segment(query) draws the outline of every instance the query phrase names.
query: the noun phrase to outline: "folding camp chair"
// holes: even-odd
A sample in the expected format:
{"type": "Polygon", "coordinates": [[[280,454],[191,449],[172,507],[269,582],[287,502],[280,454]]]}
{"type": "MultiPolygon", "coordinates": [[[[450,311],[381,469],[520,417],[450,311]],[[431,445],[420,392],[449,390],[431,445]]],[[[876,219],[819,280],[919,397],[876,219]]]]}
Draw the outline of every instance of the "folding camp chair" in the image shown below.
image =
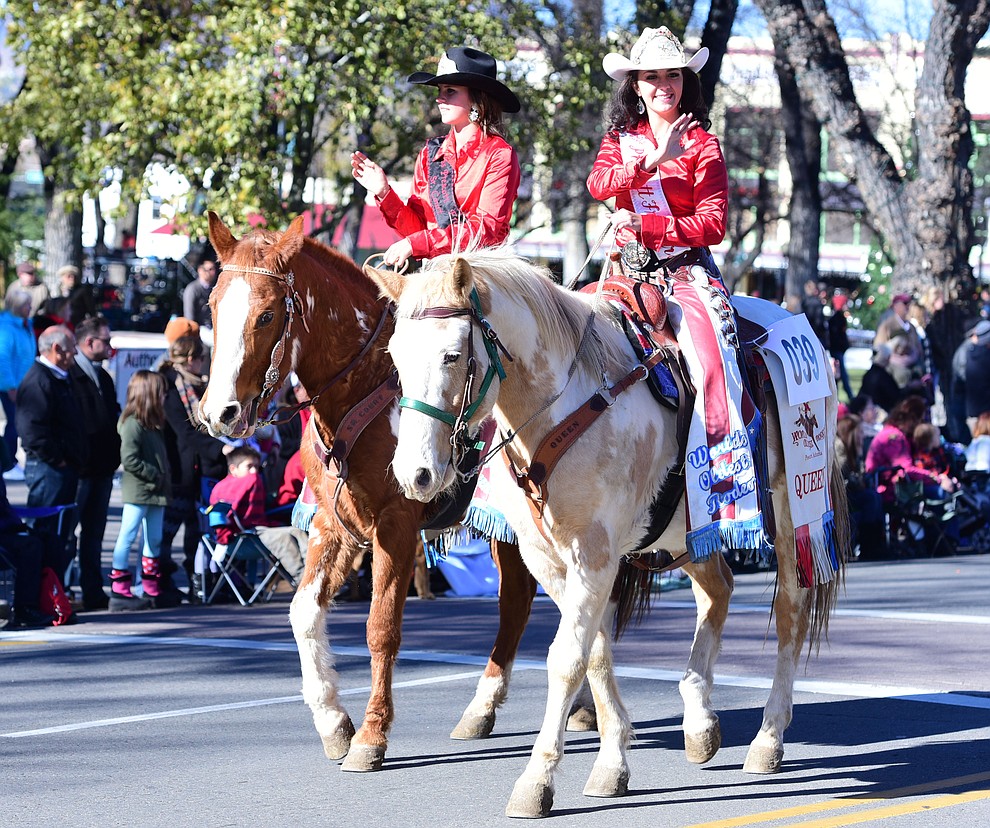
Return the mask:
{"type": "Polygon", "coordinates": [[[260,597],[265,601],[271,601],[273,581],[280,576],[292,584],[293,579],[270,550],[262,542],[255,531],[244,527],[229,503],[219,502],[199,508],[204,529],[202,541],[213,562],[212,566],[218,575],[215,583],[209,588],[204,574],[201,597],[205,605],[211,603],[226,583],[243,607],[252,604],[260,597]],[[233,533],[225,551],[221,550],[216,531],[224,527],[233,533]],[[255,571],[257,575],[253,586],[245,570],[255,571]]]}

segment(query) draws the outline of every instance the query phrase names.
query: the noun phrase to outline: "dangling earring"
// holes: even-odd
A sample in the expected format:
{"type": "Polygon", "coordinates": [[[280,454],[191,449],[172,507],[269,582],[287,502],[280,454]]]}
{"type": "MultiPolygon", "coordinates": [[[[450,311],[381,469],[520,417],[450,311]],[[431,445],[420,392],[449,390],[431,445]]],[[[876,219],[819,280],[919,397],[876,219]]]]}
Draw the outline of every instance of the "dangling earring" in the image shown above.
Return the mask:
{"type": "Polygon", "coordinates": [[[646,112],[645,104],[642,98],[638,96],[636,107],[638,114],[642,115],[646,112]]]}
{"type": "Polygon", "coordinates": [[[470,112],[469,118],[472,123],[477,123],[480,118],[480,111],[476,105],[472,105],[470,112]]]}

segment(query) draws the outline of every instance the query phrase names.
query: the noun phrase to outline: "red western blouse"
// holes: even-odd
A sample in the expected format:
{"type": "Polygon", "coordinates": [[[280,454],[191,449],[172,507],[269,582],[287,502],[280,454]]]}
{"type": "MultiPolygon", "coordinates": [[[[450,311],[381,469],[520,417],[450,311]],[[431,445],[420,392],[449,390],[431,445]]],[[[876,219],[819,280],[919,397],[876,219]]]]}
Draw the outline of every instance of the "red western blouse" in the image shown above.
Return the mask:
{"type": "MultiPolygon", "coordinates": [[[[479,131],[457,152],[453,131],[449,133],[436,152],[445,156],[455,171],[454,194],[461,211],[467,217],[480,219],[480,246],[487,247],[502,243],[508,235],[511,216],[520,181],[520,166],[514,149],[498,135],[485,135],[479,131]]],[[[408,203],[404,204],[391,188],[377,203],[387,223],[397,232],[410,241],[414,258],[429,258],[451,252],[453,236],[457,231],[456,225],[441,229],[437,224],[429,197],[428,174],[428,147],[423,147],[416,161],[412,190],[408,203]]],[[[479,232],[473,221],[469,226],[471,232],[479,232]]]]}
{"type": "MultiPolygon", "coordinates": [[[[665,246],[694,247],[715,245],[723,240],[726,229],[728,182],[727,170],[718,139],[699,127],[687,134],[692,143],[680,157],[660,165],[660,181],[672,215],[643,214],[643,244],[655,250],[665,246]]],[[[645,186],[655,172],[644,172],[636,161],[623,162],[618,133],[613,131],[605,135],[587,183],[590,193],[600,201],[614,196],[616,208],[634,210],[630,190],[645,186]]],[[[656,146],[656,140],[648,122],[644,120],[632,132],[647,136],[656,146]]]]}

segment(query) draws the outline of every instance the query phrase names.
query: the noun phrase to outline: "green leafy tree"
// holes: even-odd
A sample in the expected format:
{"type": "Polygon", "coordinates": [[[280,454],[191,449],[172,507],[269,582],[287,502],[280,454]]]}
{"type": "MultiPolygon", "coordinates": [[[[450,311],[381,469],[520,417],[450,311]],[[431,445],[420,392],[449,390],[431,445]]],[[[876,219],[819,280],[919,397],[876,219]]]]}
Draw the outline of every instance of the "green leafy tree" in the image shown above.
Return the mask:
{"type": "Polygon", "coordinates": [[[337,200],[347,201],[351,189],[346,156],[359,142],[371,150],[390,148],[389,165],[408,157],[424,135],[424,107],[432,98],[406,95],[404,75],[423,67],[446,47],[468,41],[511,57],[512,39],[506,35],[505,21],[487,6],[444,0],[429,3],[340,0],[318,6],[301,0],[261,3],[238,0],[189,0],[111,4],[94,0],[36,1],[6,0],[10,40],[27,72],[25,86],[4,112],[12,135],[35,135],[52,193],[46,235],[60,240],[63,250],[48,249],[49,261],[77,257],[56,224],[62,212],[74,218],[68,234],[79,238],[77,217],[83,192],[96,192],[111,171],[120,181],[124,201],[136,201],[147,191],[151,164],[186,177],[190,190],[173,205],[177,222],[195,234],[203,231],[206,204],[237,225],[258,212],[277,227],[306,207],[306,187],[317,177],[335,180],[337,200]]]}

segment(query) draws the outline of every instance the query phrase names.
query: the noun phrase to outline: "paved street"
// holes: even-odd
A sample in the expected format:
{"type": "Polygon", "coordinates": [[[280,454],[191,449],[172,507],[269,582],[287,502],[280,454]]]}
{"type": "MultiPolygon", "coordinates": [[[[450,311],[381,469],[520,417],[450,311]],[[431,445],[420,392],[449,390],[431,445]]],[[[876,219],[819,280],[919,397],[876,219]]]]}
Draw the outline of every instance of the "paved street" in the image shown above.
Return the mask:
{"type": "MultiPolygon", "coordinates": [[[[76,627],[0,634],[0,674],[3,678],[0,825],[50,826],[54,813],[72,814],[73,825],[472,826],[505,825],[504,808],[514,780],[523,768],[542,715],[546,686],[544,658],[558,618],[552,602],[539,598],[517,664],[512,690],[491,739],[477,742],[452,742],[447,736],[469,699],[494,634],[497,607],[492,599],[409,600],[396,682],[397,715],[383,772],[347,775],[326,759],[300,694],[299,666],[287,618],[288,595],[263,608],[191,607],[131,614],[87,613],[76,627]]],[[[616,800],[589,799],[580,794],[598,746],[594,735],[570,734],[551,819],[568,826],[683,826],[802,825],[983,826],[990,817],[990,679],[988,675],[990,554],[954,558],[850,565],[845,594],[831,625],[830,642],[799,676],[793,725],[788,730],[783,772],[767,778],[741,772],[747,745],[759,727],[776,645],[767,612],[773,585],[766,572],[738,577],[713,699],[721,712],[723,748],[709,764],[698,767],[684,761],[677,680],[684,667],[695,622],[690,591],[664,593],[649,619],[616,646],[621,688],[636,727],[630,795],[616,800]]],[[[369,678],[364,632],[367,604],[341,604],[329,621],[346,705],[357,720],[366,701],[369,678]]]]}

